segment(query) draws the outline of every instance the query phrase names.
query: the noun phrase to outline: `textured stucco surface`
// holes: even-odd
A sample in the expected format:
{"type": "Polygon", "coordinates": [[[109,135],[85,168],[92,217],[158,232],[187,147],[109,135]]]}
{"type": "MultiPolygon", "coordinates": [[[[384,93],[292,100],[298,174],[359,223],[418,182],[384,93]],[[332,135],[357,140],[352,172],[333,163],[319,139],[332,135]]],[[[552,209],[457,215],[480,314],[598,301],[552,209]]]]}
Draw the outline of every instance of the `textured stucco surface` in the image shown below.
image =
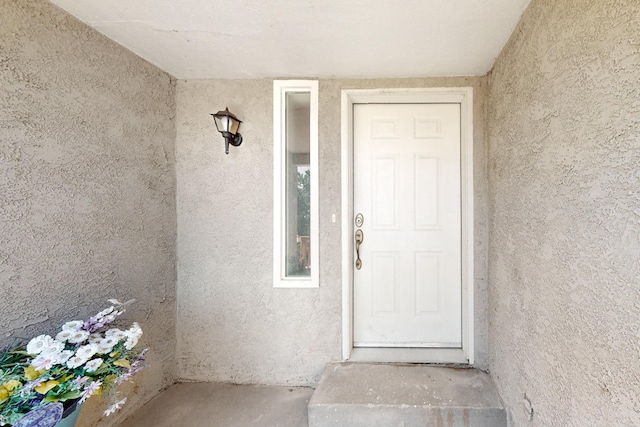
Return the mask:
{"type": "Polygon", "coordinates": [[[640,426],[640,8],[637,0],[577,0],[567,1],[533,0],[490,75],[491,95],[488,109],[490,201],[490,370],[516,426],[640,426]],[[525,392],[535,408],[533,422],[527,421],[520,402],[525,392]]]}
{"type": "Polygon", "coordinates": [[[437,78],[433,79],[320,80],[319,90],[320,232],[320,287],[316,289],[274,289],[272,284],[273,196],[273,80],[181,80],[177,82],[176,154],[178,235],[178,377],[187,380],[269,384],[315,385],[326,363],[341,360],[341,307],[340,142],[340,89],[352,88],[472,86],[474,90],[475,255],[476,327],[476,367],[487,368],[488,357],[486,261],[488,204],[486,171],[485,120],[486,78],[437,78]],[[243,121],[240,131],[245,139],[241,147],[232,147],[229,156],[224,155],[223,141],[209,114],[226,106],[243,121]],[[331,223],[331,214],[336,214],[337,222],[331,223]]]}
{"type": "Polygon", "coordinates": [[[124,317],[128,322],[139,321],[145,334],[141,343],[150,347],[149,368],[138,377],[123,411],[103,421],[98,399],[91,399],[83,410],[78,426],[112,426],[174,380],[175,362],[175,182],[173,152],[175,138],[174,103],[175,90],[170,77],[43,0],[0,0],[0,193],[0,318],[2,345],[9,345],[14,337],[26,337],[54,331],[64,321],[88,316],[105,307],[107,298],[134,299],[138,301],[124,317]]]}

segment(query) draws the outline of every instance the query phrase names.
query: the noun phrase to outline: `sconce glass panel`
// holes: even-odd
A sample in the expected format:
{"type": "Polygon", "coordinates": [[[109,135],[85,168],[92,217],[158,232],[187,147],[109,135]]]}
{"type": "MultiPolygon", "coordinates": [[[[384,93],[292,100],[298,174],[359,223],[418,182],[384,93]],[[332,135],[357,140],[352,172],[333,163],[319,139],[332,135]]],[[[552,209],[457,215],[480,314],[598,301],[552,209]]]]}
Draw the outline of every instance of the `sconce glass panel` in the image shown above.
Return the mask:
{"type": "Polygon", "coordinates": [[[317,131],[318,127],[317,102],[318,98],[317,81],[298,81],[276,80],[274,84],[274,287],[318,287],[318,277],[318,168],[317,131]]]}

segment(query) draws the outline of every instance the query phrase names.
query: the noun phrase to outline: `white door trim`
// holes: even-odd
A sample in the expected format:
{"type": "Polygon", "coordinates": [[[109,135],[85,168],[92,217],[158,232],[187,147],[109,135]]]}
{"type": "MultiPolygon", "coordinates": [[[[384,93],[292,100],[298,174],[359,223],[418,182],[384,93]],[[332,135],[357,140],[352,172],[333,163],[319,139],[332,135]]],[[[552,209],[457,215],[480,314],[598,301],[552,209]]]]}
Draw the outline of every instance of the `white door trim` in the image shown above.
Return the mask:
{"type": "Polygon", "coordinates": [[[474,302],[473,285],[474,281],[473,208],[473,90],[469,87],[457,88],[378,89],[346,89],[341,91],[341,179],[342,201],[341,213],[342,227],[342,336],[342,356],[344,360],[382,362],[417,362],[474,364],[474,302]],[[353,268],[354,264],[353,225],[353,105],[360,103],[459,103],[461,107],[461,144],[462,248],[462,349],[366,349],[353,347],[353,268]]]}

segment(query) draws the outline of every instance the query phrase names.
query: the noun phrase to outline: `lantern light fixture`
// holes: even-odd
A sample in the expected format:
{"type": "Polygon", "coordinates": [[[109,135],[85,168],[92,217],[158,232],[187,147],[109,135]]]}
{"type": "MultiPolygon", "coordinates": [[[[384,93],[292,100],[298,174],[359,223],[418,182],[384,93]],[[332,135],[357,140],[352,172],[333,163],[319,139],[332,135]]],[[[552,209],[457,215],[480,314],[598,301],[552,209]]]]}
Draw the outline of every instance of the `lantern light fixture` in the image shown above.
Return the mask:
{"type": "Polygon", "coordinates": [[[236,146],[240,146],[243,140],[241,135],[238,131],[240,123],[243,123],[233,113],[229,112],[228,107],[223,111],[221,110],[214,114],[212,114],[217,130],[222,134],[225,139],[225,153],[229,155],[229,144],[236,146]]]}

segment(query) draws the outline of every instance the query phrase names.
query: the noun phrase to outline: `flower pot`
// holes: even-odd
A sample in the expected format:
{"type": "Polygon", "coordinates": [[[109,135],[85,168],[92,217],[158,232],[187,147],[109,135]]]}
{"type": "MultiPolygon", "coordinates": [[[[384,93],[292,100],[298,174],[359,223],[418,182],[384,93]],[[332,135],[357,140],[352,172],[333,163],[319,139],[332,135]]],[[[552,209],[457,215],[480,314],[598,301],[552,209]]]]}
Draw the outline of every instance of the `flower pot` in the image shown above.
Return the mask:
{"type": "Polygon", "coordinates": [[[55,427],[74,427],[78,417],[81,411],[82,404],[78,404],[78,401],[76,401],[64,410],[62,418],[55,427]]]}
{"type": "Polygon", "coordinates": [[[55,336],[45,334],[34,337],[26,344],[17,344],[0,352],[0,424],[14,427],[74,427],[80,411],[79,400],[108,390],[115,402],[104,412],[107,416],[117,410],[125,403],[126,399],[117,400],[117,386],[128,380],[143,368],[146,350],[139,351],[134,348],[142,334],[140,326],[134,322],[129,329],[123,330],[110,326],[133,300],[124,303],[111,299],[111,306],[86,320],[73,320],[66,322],[55,336]]]}

